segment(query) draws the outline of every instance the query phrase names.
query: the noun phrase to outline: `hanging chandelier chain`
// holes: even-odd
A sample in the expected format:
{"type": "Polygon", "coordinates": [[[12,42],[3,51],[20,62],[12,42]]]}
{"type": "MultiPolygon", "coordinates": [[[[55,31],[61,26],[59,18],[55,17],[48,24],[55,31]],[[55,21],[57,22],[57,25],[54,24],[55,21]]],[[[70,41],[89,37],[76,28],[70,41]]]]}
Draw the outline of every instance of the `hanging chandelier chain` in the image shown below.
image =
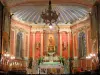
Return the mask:
{"type": "Polygon", "coordinates": [[[47,10],[44,11],[46,12],[42,12],[41,16],[44,21],[44,23],[51,25],[53,24],[51,23],[56,23],[59,15],[61,14],[59,13],[58,15],[55,10],[54,12],[52,9],[51,2],[51,0],[49,0],[49,5],[47,10]]]}
{"type": "Polygon", "coordinates": [[[52,9],[51,4],[51,0],[49,0],[49,8],[48,8],[51,12],[52,9]]]}

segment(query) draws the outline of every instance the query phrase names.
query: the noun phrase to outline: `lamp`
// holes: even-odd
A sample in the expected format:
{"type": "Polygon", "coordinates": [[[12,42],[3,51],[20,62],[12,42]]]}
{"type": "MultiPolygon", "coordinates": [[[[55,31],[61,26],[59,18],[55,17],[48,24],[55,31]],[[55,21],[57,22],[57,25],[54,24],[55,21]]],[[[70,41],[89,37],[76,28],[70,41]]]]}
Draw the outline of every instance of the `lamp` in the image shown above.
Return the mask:
{"type": "Polygon", "coordinates": [[[59,12],[57,15],[56,11],[53,11],[52,8],[51,4],[51,0],[49,0],[49,5],[47,11],[46,8],[44,12],[42,12],[41,16],[44,21],[44,23],[49,24],[50,28],[52,25],[52,23],[56,23],[59,15],[61,14],[59,12]]]}

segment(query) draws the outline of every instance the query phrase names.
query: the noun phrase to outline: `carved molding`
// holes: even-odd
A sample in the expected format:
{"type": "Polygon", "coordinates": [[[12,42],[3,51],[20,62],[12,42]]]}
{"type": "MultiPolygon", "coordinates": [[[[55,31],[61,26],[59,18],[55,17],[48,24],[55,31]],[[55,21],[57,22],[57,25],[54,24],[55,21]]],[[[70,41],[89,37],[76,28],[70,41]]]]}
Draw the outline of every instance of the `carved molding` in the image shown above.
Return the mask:
{"type": "Polygon", "coordinates": [[[71,29],[69,28],[62,28],[58,31],[61,32],[66,31],[67,32],[71,32],[71,29]]]}
{"type": "Polygon", "coordinates": [[[79,28],[73,29],[72,30],[72,34],[75,34],[77,32],[81,32],[86,30],[90,28],[91,27],[86,25],[79,28]]]}
{"type": "Polygon", "coordinates": [[[12,26],[11,29],[16,31],[16,30],[20,32],[24,32],[24,33],[28,34],[28,33],[25,29],[17,27],[18,26],[12,26]]]}
{"type": "Polygon", "coordinates": [[[38,31],[43,32],[43,28],[33,28],[32,27],[31,32],[37,32],[38,31]]]}

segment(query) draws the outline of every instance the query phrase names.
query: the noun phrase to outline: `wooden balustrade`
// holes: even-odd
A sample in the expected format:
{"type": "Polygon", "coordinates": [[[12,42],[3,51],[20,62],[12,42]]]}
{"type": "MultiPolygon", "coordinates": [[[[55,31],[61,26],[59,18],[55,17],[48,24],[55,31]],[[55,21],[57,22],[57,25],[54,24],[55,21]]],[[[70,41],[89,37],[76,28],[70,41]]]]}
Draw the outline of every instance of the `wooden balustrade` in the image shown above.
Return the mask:
{"type": "Polygon", "coordinates": [[[0,65],[0,69],[6,72],[8,71],[15,70],[26,70],[26,61],[19,59],[12,59],[14,60],[8,59],[2,59],[2,63],[0,65]]]}

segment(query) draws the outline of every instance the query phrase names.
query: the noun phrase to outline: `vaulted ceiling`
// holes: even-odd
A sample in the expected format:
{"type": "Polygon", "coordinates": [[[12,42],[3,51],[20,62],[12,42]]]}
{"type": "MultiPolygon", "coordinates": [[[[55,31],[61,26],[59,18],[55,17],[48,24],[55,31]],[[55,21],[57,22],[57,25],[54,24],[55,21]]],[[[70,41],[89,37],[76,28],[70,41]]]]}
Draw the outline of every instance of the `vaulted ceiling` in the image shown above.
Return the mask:
{"type": "MultiPolygon", "coordinates": [[[[60,13],[60,16],[58,18],[57,23],[64,24],[66,24],[70,22],[71,23],[73,23],[77,21],[77,20],[81,20],[87,17],[88,15],[88,9],[86,9],[86,8],[74,5],[72,6],[68,5],[70,6],[66,5],[68,6],[64,5],[54,5],[52,6],[53,10],[54,10],[58,13],[60,13]]],[[[49,7],[47,6],[42,6],[44,5],[40,6],[22,6],[18,7],[20,6],[11,9],[11,12],[14,13],[15,16],[14,17],[18,20],[24,21],[28,23],[33,23],[38,24],[36,23],[42,24],[43,22],[43,18],[42,20],[41,15],[42,11],[43,11],[47,8],[49,7]]]]}
{"type": "MultiPolygon", "coordinates": [[[[0,0],[6,3],[7,5],[7,6],[11,7],[20,5],[25,4],[30,4],[28,3],[35,4],[47,4],[49,0],[0,0]]],[[[53,4],[65,4],[70,3],[79,4],[87,6],[90,6],[91,7],[94,3],[96,0],[51,0],[53,4]]]]}
{"type": "MultiPolygon", "coordinates": [[[[16,20],[23,21],[29,23],[33,23],[38,24],[43,23],[43,21],[41,17],[40,16],[42,12],[43,11],[48,8],[48,1],[50,0],[1,0],[10,10],[10,12],[14,14],[13,16],[16,20]]],[[[70,22],[71,23],[73,23],[79,20],[86,18],[91,8],[95,1],[96,0],[51,0],[52,4],[53,11],[54,9],[55,11],[60,13],[60,15],[57,22],[59,23],[63,23],[66,24],[70,22]]]]}

